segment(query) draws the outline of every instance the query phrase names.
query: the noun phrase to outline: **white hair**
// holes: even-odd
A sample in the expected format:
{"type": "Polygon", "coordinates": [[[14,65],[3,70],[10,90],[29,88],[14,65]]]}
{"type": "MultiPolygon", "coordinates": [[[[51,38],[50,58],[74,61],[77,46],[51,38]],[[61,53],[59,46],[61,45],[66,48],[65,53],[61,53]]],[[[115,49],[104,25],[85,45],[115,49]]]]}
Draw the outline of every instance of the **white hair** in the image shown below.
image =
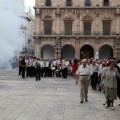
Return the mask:
{"type": "Polygon", "coordinates": [[[83,59],[82,62],[87,62],[87,59],[83,59]]]}

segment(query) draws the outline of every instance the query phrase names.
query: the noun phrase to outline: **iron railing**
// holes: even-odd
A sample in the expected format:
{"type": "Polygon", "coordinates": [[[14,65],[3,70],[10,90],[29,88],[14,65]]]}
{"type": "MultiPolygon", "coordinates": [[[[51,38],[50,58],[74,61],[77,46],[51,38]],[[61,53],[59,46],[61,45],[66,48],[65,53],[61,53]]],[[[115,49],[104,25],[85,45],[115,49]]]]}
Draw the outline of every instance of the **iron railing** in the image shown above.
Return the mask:
{"type": "Polygon", "coordinates": [[[40,35],[71,35],[69,36],[74,35],[82,35],[82,36],[86,35],[84,36],[89,35],[89,36],[92,35],[90,36],[95,35],[93,36],[97,35],[95,36],[100,36],[103,35],[101,36],[112,35],[116,35],[116,33],[114,32],[110,32],[110,34],[107,33],[109,32],[103,33],[103,31],[93,31],[89,32],[79,31],[62,31],[58,33],[55,31],[44,31],[46,32],[42,31],[41,30],[40,35]]]}

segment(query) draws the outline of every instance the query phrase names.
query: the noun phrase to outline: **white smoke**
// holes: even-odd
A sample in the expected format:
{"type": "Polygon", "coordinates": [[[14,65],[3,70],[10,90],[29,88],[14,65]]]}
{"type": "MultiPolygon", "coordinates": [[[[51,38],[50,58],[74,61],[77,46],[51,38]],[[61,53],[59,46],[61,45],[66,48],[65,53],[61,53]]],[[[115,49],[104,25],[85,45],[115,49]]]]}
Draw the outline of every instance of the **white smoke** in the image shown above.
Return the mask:
{"type": "MultiPolygon", "coordinates": [[[[14,10],[9,7],[7,9],[5,5],[5,9],[0,10],[0,67],[8,67],[9,63],[10,65],[10,60],[14,58],[17,55],[15,54],[20,54],[18,53],[22,50],[24,43],[25,45],[25,40],[22,38],[21,40],[20,33],[20,27],[23,21],[22,22],[22,18],[18,17],[14,11],[14,10]]],[[[9,2],[10,4],[10,1],[13,2],[11,1],[13,0],[9,0],[9,2]]]]}

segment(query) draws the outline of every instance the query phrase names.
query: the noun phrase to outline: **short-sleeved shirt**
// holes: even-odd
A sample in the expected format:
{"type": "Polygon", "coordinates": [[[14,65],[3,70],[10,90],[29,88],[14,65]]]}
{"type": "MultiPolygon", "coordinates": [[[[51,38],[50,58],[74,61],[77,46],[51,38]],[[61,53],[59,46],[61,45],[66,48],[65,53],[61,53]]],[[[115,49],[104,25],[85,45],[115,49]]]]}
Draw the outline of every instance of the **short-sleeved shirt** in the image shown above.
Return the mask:
{"type": "Polygon", "coordinates": [[[76,73],[78,75],[90,75],[92,73],[90,72],[90,68],[87,64],[86,67],[83,67],[83,65],[80,65],[77,70],[76,73]]]}

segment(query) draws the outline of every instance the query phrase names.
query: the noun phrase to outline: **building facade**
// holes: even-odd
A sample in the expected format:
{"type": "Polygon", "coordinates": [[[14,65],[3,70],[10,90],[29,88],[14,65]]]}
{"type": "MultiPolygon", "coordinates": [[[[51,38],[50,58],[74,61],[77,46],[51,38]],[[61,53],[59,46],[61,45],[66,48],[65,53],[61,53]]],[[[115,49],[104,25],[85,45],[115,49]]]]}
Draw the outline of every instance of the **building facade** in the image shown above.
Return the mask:
{"type": "Polygon", "coordinates": [[[34,54],[34,38],[33,38],[35,27],[35,19],[33,15],[32,16],[31,11],[27,12],[29,13],[25,13],[25,12],[21,14],[18,15],[22,18],[22,22],[20,26],[19,33],[21,39],[25,39],[23,40],[25,41],[23,47],[23,51],[21,51],[21,55],[24,56],[33,56],[34,54]]]}
{"type": "MultiPolygon", "coordinates": [[[[21,43],[23,48],[22,51],[18,51],[16,52],[21,54],[19,55],[26,56],[33,56],[34,54],[34,39],[33,37],[35,29],[35,18],[32,14],[30,9],[28,13],[25,12],[25,9],[24,0],[1,0],[0,3],[0,9],[1,13],[3,11],[5,11],[9,13],[13,12],[15,16],[19,17],[20,18],[19,21],[16,21],[15,25],[18,25],[15,27],[18,27],[18,33],[17,37],[19,37],[18,39],[24,42],[21,43]]],[[[11,16],[10,16],[11,18],[10,19],[13,17],[11,16]]]]}
{"type": "Polygon", "coordinates": [[[35,41],[35,56],[42,58],[61,58],[59,57],[65,58],[63,57],[70,58],[91,58],[104,59],[109,57],[112,56],[116,57],[118,60],[120,57],[120,0],[36,0],[35,3],[35,33],[34,37],[35,41]]]}

